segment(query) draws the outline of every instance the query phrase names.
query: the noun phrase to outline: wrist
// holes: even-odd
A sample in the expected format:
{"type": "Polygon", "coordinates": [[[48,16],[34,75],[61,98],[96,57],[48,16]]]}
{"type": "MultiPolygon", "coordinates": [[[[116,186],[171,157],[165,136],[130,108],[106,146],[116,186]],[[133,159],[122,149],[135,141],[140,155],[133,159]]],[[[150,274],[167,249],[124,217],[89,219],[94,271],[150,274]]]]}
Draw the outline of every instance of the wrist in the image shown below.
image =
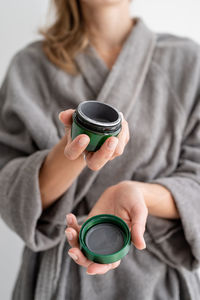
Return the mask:
{"type": "Polygon", "coordinates": [[[175,202],[173,197],[171,193],[167,188],[160,184],[154,183],[133,182],[135,183],[141,190],[148,210],[150,215],[152,215],[164,218],[176,219],[179,218],[179,213],[175,202]]]}
{"type": "Polygon", "coordinates": [[[156,206],[159,202],[164,201],[168,198],[172,196],[171,195],[170,191],[163,186],[159,184],[150,183],[140,182],[134,182],[141,190],[144,197],[144,199],[148,209],[150,209],[156,206]]]}

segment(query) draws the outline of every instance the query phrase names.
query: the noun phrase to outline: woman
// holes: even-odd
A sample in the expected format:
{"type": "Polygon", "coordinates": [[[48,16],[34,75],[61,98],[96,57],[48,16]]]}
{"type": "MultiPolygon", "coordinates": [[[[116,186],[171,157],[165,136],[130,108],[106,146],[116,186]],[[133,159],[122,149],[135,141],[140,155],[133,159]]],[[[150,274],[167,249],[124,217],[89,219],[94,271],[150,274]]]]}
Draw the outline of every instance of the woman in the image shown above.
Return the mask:
{"type": "Polygon", "coordinates": [[[164,299],[199,299],[200,288],[197,270],[200,259],[200,203],[199,199],[200,187],[200,47],[190,40],[166,34],[156,34],[149,30],[142,20],[129,17],[129,0],[54,0],[58,15],[56,21],[44,34],[44,41],[33,43],[18,53],[13,59],[1,90],[0,157],[1,170],[0,175],[1,213],[4,220],[25,242],[22,263],[13,294],[13,299],[93,299],[140,299],[145,300],[164,299]],[[130,227],[133,244],[129,253],[122,261],[107,265],[96,264],[86,259],[79,249],[78,234],[82,222],[88,217],[100,213],[113,213],[123,218],[130,227]],[[72,112],[81,101],[94,99],[114,105],[124,116],[122,131],[118,138],[109,138],[97,152],[92,154],[85,151],[90,139],[85,135],[78,136],[73,142],[70,138],[72,112]],[[66,213],[68,226],[66,230],[67,240],[64,233],[66,213]]]}

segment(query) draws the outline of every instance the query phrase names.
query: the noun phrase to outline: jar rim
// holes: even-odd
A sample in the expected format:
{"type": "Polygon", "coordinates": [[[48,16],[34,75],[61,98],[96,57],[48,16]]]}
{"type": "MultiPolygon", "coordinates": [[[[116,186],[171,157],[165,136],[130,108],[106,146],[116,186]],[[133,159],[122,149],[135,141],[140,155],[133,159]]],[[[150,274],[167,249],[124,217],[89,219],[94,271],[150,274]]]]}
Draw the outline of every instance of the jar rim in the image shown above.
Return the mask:
{"type": "Polygon", "coordinates": [[[85,121],[89,123],[90,124],[98,126],[98,127],[109,128],[120,125],[122,120],[120,113],[116,108],[109,104],[94,100],[87,100],[89,101],[84,101],[79,104],[77,109],[77,113],[80,119],[81,118],[85,123],[85,121]],[[84,106],[88,105],[90,104],[97,104],[97,106],[101,106],[103,105],[106,109],[106,107],[111,110],[109,111],[112,112],[116,113],[117,117],[118,118],[114,121],[108,122],[104,122],[93,119],[86,115],[83,110],[84,106]]]}

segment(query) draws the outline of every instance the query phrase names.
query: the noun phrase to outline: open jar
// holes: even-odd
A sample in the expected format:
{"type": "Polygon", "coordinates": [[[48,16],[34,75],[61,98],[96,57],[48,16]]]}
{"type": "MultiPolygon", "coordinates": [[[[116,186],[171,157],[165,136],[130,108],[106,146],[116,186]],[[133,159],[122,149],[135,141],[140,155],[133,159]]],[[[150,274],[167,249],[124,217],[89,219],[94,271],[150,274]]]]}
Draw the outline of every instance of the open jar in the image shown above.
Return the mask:
{"type": "Polygon", "coordinates": [[[81,134],[87,134],[90,138],[90,142],[85,150],[92,152],[97,151],[109,136],[117,136],[121,130],[121,126],[122,120],[121,116],[117,109],[110,105],[97,101],[87,100],[89,101],[84,101],[79,104],[77,108],[72,117],[73,119],[71,133],[72,141],[76,137],[81,134]]]}

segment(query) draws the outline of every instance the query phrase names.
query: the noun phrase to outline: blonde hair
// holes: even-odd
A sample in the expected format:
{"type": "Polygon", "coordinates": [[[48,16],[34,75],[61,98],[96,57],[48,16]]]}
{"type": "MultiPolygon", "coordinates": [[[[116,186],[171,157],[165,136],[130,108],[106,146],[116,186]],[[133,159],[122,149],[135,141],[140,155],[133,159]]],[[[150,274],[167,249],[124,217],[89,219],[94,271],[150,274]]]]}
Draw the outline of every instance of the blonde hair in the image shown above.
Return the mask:
{"type": "Polygon", "coordinates": [[[51,26],[44,30],[40,30],[40,32],[44,37],[43,46],[43,50],[46,55],[50,61],[60,68],[73,75],[77,75],[78,70],[74,60],[75,55],[79,52],[83,51],[87,47],[88,43],[88,39],[85,31],[82,13],[80,4],[79,0],[53,0],[53,4],[55,9],[55,20],[51,26]]]}

